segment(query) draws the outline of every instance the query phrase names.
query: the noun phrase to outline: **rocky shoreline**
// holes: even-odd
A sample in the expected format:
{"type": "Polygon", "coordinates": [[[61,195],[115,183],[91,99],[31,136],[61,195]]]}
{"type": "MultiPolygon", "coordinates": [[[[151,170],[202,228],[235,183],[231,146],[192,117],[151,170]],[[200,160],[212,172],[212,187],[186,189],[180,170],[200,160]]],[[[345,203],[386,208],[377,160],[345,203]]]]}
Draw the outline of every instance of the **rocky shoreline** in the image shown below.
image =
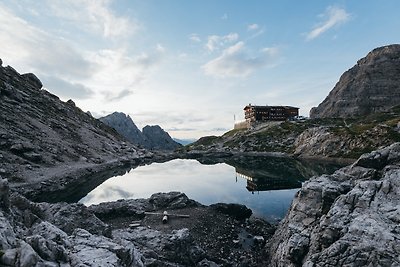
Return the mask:
{"type": "Polygon", "coordinates": [[[0,212],[0,266],[7,266],[265,266],[266,260],[264,248],[265,240],[271,237],[275,228],[264,221],[250,217],[251,211],[244,206],[235,204],[219,204],[205,206],[187,198],[185,194],[176,192],[155,194],[148,199],[123,200],[85,207],[81,204],[53,203],[34,203],[17,193],[10,194],[7,180],[0,180],[0,197],[2,201],[0,212]],[[175,214],[185,214],[185,219],[171,215],[167,224],[163,224],[161,214],[165,211],[175,214]]]}
{"type": "MultiPolygon", "coordinates": [[[[297,194],[285,219],[277,226],[251,216],[251,211],[244,206],[235,204],[218,204],[206,206],[187,198],[185,194],[177,192],[155,194],[148,199],[120,200],[87,207],[81,204],[33,202],[16,192],[12,192],[6,179],[0,180],[0,257],[0,266],[294,266],[374,266],[400,266],[400,232],[398,226],[400,222],[400,142],[386,148],[364,155],[351,165],[343,168],[330,175],[314,177],[305,183],[297,194]],[[170,215],[168,223],[162,224],[162,214],[166,210],[170,215]]],[[[171,154],[165,158],[158,156],[159,160],[166,160],[171,154]]]]}

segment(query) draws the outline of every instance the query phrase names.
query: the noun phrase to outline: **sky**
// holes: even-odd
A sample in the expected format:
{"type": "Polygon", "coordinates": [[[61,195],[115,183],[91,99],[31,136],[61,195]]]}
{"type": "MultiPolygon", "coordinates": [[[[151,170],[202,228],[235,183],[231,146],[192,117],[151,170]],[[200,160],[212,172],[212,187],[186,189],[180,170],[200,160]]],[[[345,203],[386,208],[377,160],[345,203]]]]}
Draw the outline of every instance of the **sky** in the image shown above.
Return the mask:
{"type": "Polygon", "coordinates": [[[57,95],[64,101],[71,99],[84,111],[90,111],[93,116],[100,117],[116,111],[127,113],[139,127],[158,124],[173,137],[183,139],[194,139],[208,135],[220,135],[233,128],[234,121],[244,120],[243,107],[250,103],[256,105],[288,105],[300,107],[300,115],[308,116],[310,108],[322,102],[337,82],[342,74],[374,48],[400,42],[400,1],[396,0],[347,0],[329,1],[311,0],[307,1],[227,0],[1,0],[0,5],[0,57],[5,65],[10,65],[21,73],[33,72],[40,78],[46,90],[57,95]]]}

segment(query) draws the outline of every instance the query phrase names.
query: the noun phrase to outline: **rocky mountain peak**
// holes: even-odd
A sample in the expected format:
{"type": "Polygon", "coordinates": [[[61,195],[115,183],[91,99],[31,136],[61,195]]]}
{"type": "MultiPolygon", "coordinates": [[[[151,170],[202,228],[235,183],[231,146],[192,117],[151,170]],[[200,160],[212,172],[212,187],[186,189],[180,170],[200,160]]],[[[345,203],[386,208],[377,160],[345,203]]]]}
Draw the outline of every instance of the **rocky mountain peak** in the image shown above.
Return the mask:
{"type": "Polygon", "coordinates": [[[145,146],[146,142],[141,132],[129,116],[121,112],[115,112],[99,119],[101,121],[107,125],[113,128],[123,136],[129,141],[134,144],[142,146],[145,146]]]}
{"type": "Polygon", "coordinates": [[[153,149],[166,150],[174,150],[180,147],[181,145],[174,141],[166,131],[165,131],[158,125],[151,126],[147,125],[142,130],[143,134],[149,143],[151,148],[153,149]]]}
{"type": "Polygon", "coordinates": [[[373,113],[386,111],[400,103],[400,44],[394,44],[377,48],[373,50],[365,57],[357,61],[357,64],[347,71],[341,76],[339,81],[323,102],[317,107],[311,108],[310,115],[311,118],[323,118],[364,116],[373,113]]]}
{"type": "Polygon", "coordinates": [[[134,144],[142,146],[149,149],[162,150],[174,150],[181,146],[170,137],[168,133],[164,131],[161,127],[157,125],[153,126],[145,126],[141,132],[135,124],[129,115],[121,112],[115,112],[100,119],[102,122],[113,128],[123,136],[129,141],[134,144]]]}

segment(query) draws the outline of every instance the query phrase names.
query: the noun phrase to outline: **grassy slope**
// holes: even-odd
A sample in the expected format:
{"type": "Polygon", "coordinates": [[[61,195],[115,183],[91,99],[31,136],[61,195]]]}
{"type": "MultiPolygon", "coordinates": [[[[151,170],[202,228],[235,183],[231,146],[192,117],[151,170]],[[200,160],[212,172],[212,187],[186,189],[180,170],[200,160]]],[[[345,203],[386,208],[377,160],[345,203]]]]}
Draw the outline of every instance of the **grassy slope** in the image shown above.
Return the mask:
{"type": "Polygon", "coordinates": [[[396,129],[400,119],[400,106],[393,108],[390,112],[378,113],[366,117],[346,119],[316,119],[299,122],[287,122],[266,124],[254,130],[232,130],[221,136],[209,136],[201,138],[196,142],[183,148],[184,151],[217,149],[230,150],[270,152],[280,152],[293,153],[295,149],[294,143],[297,137],[307,129],[321,126],[326,127],[331,135],[339,140],[343,140],[345,148],[329,156],[354,158],[364,153],[369,152],[382,145],[387,145],[394,142],[400,142],[400,134],[396,129]]]}

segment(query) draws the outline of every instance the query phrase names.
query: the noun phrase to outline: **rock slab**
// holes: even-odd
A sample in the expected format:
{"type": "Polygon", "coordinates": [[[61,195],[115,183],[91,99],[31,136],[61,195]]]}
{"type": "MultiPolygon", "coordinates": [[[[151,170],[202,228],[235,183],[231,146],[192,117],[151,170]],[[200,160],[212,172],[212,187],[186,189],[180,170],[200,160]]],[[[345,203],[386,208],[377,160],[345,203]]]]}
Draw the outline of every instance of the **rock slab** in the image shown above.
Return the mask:
{"type": "Polygon", "coordinates": [[[287,215],[278,228],[268,247],[270,258],[271,266],[400,266],[400,143],[396,143],[388,147],[362,156],[352,165],[341,169],[332,174],[313,178],[306,182],[296,196],[287,215]]]}

